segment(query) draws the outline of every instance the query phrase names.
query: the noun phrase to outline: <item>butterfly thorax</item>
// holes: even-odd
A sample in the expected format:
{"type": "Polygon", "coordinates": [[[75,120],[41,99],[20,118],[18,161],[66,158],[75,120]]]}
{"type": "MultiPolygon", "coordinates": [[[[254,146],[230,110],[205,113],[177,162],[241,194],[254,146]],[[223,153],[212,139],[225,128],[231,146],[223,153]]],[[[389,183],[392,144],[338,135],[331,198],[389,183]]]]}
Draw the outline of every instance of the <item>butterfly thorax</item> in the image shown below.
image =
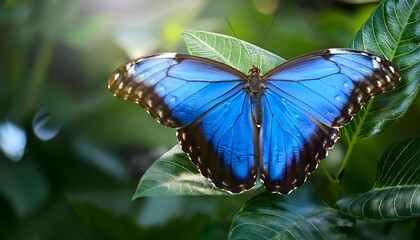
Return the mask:
{"type": "Polygon", "coordinates": [[[252,96],[255,97],[260,98],[261,94],[261,92],[265,90],[266,88],[262,82],[262,80],[260,74],[260,69],[258,66],[254,65],[252,65],[252,66],[249,70],[248,75],[248,79],[244,87],[245,90],[249,92],[251,92],[252,96]]]}
{"type": "Polygon", "coordinates": [[[262,117],[261,98],[261,93],[266,89],[267,89],[262,82],[262,79],[260,75],[260,68],[257,66],[253,65],[249,70],[248,80],[247,81],[244,87],[246,91],[251,93],[250,99],[251,101],[251,111],[254,123],[255,123],[257,127],[261,126],[262,117]]]}

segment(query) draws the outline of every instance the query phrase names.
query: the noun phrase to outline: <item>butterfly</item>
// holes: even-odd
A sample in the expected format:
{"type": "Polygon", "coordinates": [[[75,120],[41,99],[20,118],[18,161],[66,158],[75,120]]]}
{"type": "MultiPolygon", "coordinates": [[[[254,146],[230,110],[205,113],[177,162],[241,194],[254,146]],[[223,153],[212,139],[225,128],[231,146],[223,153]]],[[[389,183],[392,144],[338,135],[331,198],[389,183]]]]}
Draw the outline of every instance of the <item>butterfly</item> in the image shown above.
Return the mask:
{"type": "Polygon", "coordinates": [[[374,96],[394,88],[398,83],[401,77],[399,70],[391,61],[367,52],[347,49],[328,49],[307,54],[285,62],[262,75],[258,66],[251,66],[247,75],[232,67],[220,62],[197,56],[173,53],[162,53],[139,58],[122,65],[111,76],[108,81],[109,90],[116,96],[139,104],[155,119],[165,127],[177,129],[177,137],[182,148],[200,171],[203,176],[211,180],[214,185],[229,192],[238,193],[256,186],[257,175],[268,191],[286,194],[303,184],[309,174],[315,170],[320,160],[325,158],[328,151],[340,137],[339,128],[347,124],[366,102],[374,96]]]}

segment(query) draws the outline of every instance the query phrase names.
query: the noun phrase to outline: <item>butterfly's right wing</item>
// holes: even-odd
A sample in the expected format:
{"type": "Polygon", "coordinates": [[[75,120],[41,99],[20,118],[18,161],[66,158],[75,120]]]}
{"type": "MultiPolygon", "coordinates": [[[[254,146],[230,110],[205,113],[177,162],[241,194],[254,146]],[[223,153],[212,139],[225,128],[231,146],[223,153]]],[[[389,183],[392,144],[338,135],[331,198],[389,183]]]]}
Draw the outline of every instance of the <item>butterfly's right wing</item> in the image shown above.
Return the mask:
{"type": "Polygon", "coordinates": [[[170,128],[180,128],[190,123],[207,111],[219,103],[230,97],[242,88],[246,77],[244,74],[233,68],[219,62],[208,59],[190,55],[170,53],[164,53],[140,58],[129,62],[118,68],[111,76],[108,81],[108,86],[111,92],[116,96],[139,104],[149,112],[151,116],[163,125],[170,128]]]}
{"type": "Polygon", "coordinates": [[[366,102],[374,96],[394,88],[398,83],[401,77],[399,70],[392,62],[370,53],[347,49],[329,49],[308,54],[289,61],[275,68],[263,76],[264,82],[267,89],[262,95],[262,122],[260,142],[262,159],[260,172],[260,176],[268,190],[276,192],[287,193],[303,184],[306,178],[316,167],[319,161],[326,157],[328,151],[340,136],[339,128],[347,124],[366,102]]]}

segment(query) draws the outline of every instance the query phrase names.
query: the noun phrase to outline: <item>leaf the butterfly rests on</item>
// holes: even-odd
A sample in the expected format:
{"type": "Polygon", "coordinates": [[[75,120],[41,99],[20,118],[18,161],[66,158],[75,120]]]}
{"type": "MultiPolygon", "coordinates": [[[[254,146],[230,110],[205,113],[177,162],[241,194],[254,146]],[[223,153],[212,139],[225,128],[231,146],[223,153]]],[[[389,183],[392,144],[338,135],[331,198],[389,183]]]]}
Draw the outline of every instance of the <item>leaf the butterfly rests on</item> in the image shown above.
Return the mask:
{"type": "Polygon", "coordinates": [[[250,66],[249,76],[225,64],[205,58],[190,55],[170,53],[160,54],[135,59],[117,69],[111,76],[108,82],[109,89],[117,96],[138,103],[164,126],[177,129],[177,136],[183,149],[204,176],[208,178],[218,187],[228,191],[237,193],[251,188],[255,185],[258,172],[267,190],[286,194],[303,184],[307,177],[317,166],[340,136],[338,129],[348,123],[351,119],[371,97],[393,88],[398,84],[400,77],[399,69],[388,60],[366,52],[344,49],[329,49],[308,54],[288,61],[274,68],[261,76],[258,66],[250,66]]]}

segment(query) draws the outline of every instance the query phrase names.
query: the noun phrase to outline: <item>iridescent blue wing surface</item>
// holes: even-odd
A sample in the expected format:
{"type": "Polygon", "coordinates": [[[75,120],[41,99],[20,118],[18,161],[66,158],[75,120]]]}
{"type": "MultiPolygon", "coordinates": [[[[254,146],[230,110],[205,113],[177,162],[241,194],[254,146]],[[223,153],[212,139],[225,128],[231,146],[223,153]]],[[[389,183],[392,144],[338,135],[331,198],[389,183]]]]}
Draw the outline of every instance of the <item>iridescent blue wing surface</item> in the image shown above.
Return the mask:
{"type": "Polygon", "coordinates": [[[149,112],[151,116],[163,125],[170,128],[180,128],[190,123],[211,108],[235,94],[243,85],[246,80],[246,76],[237,70],[219,62],[204,58],[183,54],[167,53],[163,53],[136,59],[125,64],[117,69],[111,76],[108,81],[108,86],[110,90],[115,96],[129,100],[139,104],[149,112]]]}
{"type": "Polygon", "coordinates": [[[329,49],[308,54],[289,61],[267,72],[262,78],[266,89],[261,95],[262,111],[262,122],[259,142],[261,158],[259,163],[260,171],[260,177],[268,191],[287,193],[304,183],[307,177],[317,166],[319,161],[323,159],[340,135],[338,128],[348,123],[360,109],[364,103],[374,96],[395,87],[401,78],[398,68],[388,60],[369,53],[345,49],[329,49]]]}
{"type": "Polygon", "coordinates": [[[252,122],[250,110],[249,96],[243,89],[247,76],[237,70],[219,62],[195,56],[180,54],[158,54],[133,60],[117,69],[111,76],[108,82],[109,89],[117,96],[138,103],[149,112],[151,116],[165,126],[178,129],[177,136],[183,149],[205,177],[209,178],[218,187],[233,192],[239,192],[254,186],[258,167],[254,160],[254,147],[257,140],[255,136],[255,126],[252,122]]]}
{"type": "Polygon", "coordinates": [[[258,131],[251,116],[251,110],[249,93],[243,91],[239,91],[227,100],[220,103],[202,116],[187,126],[178,130],[177,135],[183,149],[197,166],[202,174],[213,181],[216,186],[231,192],[237,193],[253,187],[256,182],[256,176],[258,169],[258,162],[253,159],[258,159],[256,146],[258,146],[258,131]]]}

